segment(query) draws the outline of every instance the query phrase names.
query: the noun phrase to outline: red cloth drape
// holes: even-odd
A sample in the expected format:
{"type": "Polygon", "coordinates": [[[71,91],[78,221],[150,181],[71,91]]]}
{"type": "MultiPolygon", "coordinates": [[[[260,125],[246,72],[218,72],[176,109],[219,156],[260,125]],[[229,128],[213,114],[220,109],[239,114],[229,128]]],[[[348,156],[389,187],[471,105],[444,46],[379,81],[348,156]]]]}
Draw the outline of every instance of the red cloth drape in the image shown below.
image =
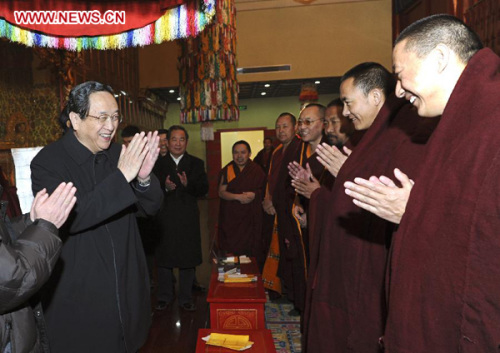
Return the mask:
{"type": "Polygon", "coordinates": [[[165,10],[183,4],[187,0],[156,0],[128,1],[89,1],[67,0],[52,0],[40,1],[32,0],[28,1],[22,0],[8,0],[0,2],[0,16],[13,25],[51,35],[68,37],[85,36],[95,36],[115,34],[143,27],[155,21],[164,14],[165,10]],[[18,24],[15,19],[14,11],[93,11],[98,10],[102,16],[108,10],[117,11],[125,11],[125,24],[66,24],[62,25],[56,24],[18,24]]]}

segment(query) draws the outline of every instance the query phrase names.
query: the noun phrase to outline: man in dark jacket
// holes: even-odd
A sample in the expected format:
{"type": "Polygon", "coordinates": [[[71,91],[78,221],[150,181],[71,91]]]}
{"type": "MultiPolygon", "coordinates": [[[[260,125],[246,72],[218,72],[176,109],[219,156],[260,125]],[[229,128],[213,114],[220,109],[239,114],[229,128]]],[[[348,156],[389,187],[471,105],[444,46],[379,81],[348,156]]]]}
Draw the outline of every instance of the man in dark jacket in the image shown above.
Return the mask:
{"type": "Polygon", "coordinates": [[[208,191],[208,182],[202,159],[189,155],[186,151],[189,137],[187,132],[182,126],[172,126],[168,131],[168,145],[169,153],[164,157],[159,159],[153,170],[160,182],[164,195],[164,204],[158,216],[161,238],[156,254],[158,269],[158,296],[157,310],[163,310],[174,301],[173,285],[174,286],[173,268],[179,268],[179,294],[178,303],[184,309],[190,311],[196,310],[191,293],[195,275],[195,267],[202,263],[200,227],[198,203],[197,198],[205,195],[208,191]]]}
{"type": "Polygon", "coordinates": [[[76,201],[75,194],[76,190],[71,183],[61,183],[49,198],[45,188],[36,195],[30,213],[12,223],[6,217],[6,203],[1,202],[0,219],[0,352],[4,353],[17,352],[35,352],[46,351],[41,332],[37,330],[37,325],[43,325],[43,317],[39,305],[34,309],[29,301],[48,278],[57,260],[61,247],[61,240],[57,237],[58,229],[66,220],[76,201]]]}
{"type": "Polygon", "coordinates": [[[41,150],[31,163],[33,189],[34,193],[45,187],[50,191],[62,181],[72,181],[77,188],[78,201],[61,234],[64,244],[60,258],[43,298],[49,341],[53,353],[122,352],[136,352],[146,340],[151,320],[149,282],[145,258],[136,221],[138,211],[151,215],[155,214],[161,205],[162,197],[158,181],[151,172],[159,153],[157,133],[139,134],[134,136],[128,147],[111,143],[122,119],[112,89],[98,82],[85,82],[73,88],[63,113],[69,116],[72,128],[59,140],[41,150]]]}

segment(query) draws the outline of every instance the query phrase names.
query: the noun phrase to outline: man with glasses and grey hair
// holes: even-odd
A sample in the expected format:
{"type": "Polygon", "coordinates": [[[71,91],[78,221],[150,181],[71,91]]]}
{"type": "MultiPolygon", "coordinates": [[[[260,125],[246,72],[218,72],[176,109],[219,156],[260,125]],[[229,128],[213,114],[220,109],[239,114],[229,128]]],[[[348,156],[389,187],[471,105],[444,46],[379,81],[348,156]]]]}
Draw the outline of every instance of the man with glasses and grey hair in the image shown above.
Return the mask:
{"type": "Polygon", "coordinates": [[[154,215],[160,208],[163,196],[157,179],[151,172],[159,153],[157,132],[136,134],[128,146],[112,143],[122,118],[112,88],[99,82],[88,81],[73,88],[63,112],[71,120],[71,129],[59,140],[43,148],[31,163],[33,193],[45,188],[50,194],[62,182],[72,182],[77,189],[77,202],[67,221],[60,232],[64,244],[60,258],[42,296],[50,347],[53,353],[82,352],[137,352],[147,338],[151,320],[150,294],[147,268],[136,221],[136,213],[154,215]]]}

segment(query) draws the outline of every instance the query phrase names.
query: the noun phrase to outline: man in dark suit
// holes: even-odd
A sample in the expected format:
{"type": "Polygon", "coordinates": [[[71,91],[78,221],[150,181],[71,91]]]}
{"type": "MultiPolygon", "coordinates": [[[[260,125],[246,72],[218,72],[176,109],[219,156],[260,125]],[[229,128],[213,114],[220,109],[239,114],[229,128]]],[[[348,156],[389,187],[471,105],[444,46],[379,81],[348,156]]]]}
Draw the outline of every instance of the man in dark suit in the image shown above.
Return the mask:
{"type": "Polygon", "coordinates": [[[203,160],[190,155],[186,152],[189,136],[186,130],[181,126],[174,125],[168,131],[168,145],[169,153],[163,158],[159,158],[153,171],[160,181],[164,194],[164,201],[163,206],[158,216],[158,221],[161,238],[156,254],[158,269],[158,289],[156,310],[163,310],[174,301],[174,285],[173,268],[179,268],[179,287],[178,304],[187,311],[195,311],[196,307],[192,300],[192,287],[195,276],[195,267],[202,263],[199,212],[197,198],[205,195],[208,191],[208,182],[203,160]]]}

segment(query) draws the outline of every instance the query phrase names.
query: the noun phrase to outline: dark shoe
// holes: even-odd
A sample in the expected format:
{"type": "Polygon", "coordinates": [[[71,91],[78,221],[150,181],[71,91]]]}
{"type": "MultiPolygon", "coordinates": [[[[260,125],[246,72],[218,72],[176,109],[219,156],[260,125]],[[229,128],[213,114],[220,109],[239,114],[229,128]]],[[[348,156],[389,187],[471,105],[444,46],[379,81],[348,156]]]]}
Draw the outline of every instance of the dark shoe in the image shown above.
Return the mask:
{"type": "Polygon", "coordinates": [[[267,289],[268,297],[269,295],[269,300],[272,301],[277,300],[282,298],[282,295],[279,293],[275,291],[269,289],[268,291],[267,289]]]}
{"type": "Polygon", "coordinates": [[[164,301],[158,301],[156,306],[155,309],[159,311],[165,310],[165,309],[171,305],[172,301],[168,302],[164,301]]]}
{"type": "Polygon", "coordinates": [[[275,292],[279,296],[273,296],[273,298],[272,299],[270,294],[270,302],[274,303],[275,304],[286,304],[290,303],[286,296],[279,295],[279,294],[275,292]]]}
{"type": "Polygon", "coordinates": [[[197,292],[204,293],[208,290],[205,287],[198,283],[193,283],[192,288],[192,290],[197,292]]]}
{"type": "Polygon", "coordinates": [[[186,303],[183,304],[179,306],[181,307],[181,308],[187,311],[196,311],[197,308],[196,307],[194,303],[190,302],[186,303]]]}
{"type": "Polygon", "coordinates": [[[289,316],[293,317],[300,316],[300,311],[298,309],[294,308],[295,309],[290,310],[288,313],[289,316]]]}

